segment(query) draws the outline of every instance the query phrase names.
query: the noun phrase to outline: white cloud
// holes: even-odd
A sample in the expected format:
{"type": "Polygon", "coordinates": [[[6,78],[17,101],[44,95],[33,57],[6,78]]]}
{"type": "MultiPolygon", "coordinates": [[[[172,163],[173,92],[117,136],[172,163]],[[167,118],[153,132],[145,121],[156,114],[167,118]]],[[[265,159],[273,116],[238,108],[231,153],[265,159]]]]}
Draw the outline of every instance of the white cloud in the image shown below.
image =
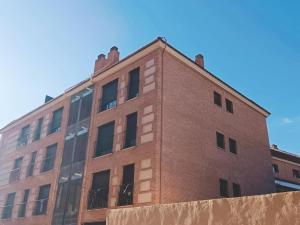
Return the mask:
{"type": "Polygon", "coordinates": [[[294,120],[291,118],[286,117],[282,119],[282,124],[290,124],[294,123],[294,120]]]}

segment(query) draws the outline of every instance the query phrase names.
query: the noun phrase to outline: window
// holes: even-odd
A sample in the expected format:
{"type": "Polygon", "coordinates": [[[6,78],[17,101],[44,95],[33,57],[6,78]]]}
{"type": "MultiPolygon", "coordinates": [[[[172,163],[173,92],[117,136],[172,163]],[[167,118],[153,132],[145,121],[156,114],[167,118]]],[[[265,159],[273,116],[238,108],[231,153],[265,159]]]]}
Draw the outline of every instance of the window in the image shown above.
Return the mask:
{"type": "Polygon", "coordinates": [[[128,100],[134,98],[138,96],[139,92],[139,79],[140,69],[138,68],[135,69],[129,72],[129,79],[128,94],[127,98],[128,100]]]}
{"type": "Polygon", "coordinates": [[[88,209],[103,208],[107,208],[108,202],[109,186],[110,172],[111,171],[108,170],[93,174],[93,178],[92,185],[91,189],[89,193],[88,204],[88,209]]]}
{"type": "Polygon", "coordinates": [[[115,122],[113,121],[99,127],[98,130],[98,135],[96,148],[95,155],[96,157],[99,156],[111,153],[112,152],[114,136],[114,126],[115,122]]]}
{"type": "Polygon", "coordinates": [[[117,79],[107,84],[102,87],[102,100],[100,106],[100,110],[98,111],[104,111],[108,109],[110,109],[116,107],[117,103],[118,82],[118,80],[117,79]]]}
{"type": "Polygon", "coordinates": [[[272,166],[274,174],[275,173],[279,173],[279,169],[277,164],[273,164],[272,166]]]}
{"type": "Polygon", "coordinates": [[[14,202],[16,193],[9,193],[7,196],[5,205],[4,206],[2,211],[2,215],[1,218],[3,219],[7,219],[11,218],[13,210],[14,202]]]}
{"type": "Polygon", "coordinates": [[[226,104],[226,108],[227,112],[233,113],[233,105],[232,101],[231,101],[227,99],[225,100],[226,104]]]}
{"type": "Polygon", "coordinates": [[[292,169],[294,170],[292,170],[293,173],[293,177],[296,178],[300,178],[299,170],[292,169]]]}
{"type": "Polygon", "coordinates": [[[80,92],[73,96],[72,95],[69,113],[68,126],[70,126],[74,124],[79,121],[81,121],[89,117],[90,117],[92,105],[93,95],[93,89],[92,87],[88,87],[83,91],[80,92]]]}
{"type": "Polygon", "coordinates": [[[35,209],[34,207],[33,215],[41,215],[46,214],[47,210],[48,201],[50,189],[50,184],[42,186],[41,186],[39,190],[38,198],[35,202],[35,209]]]}
{"type": "Polygon", "coordinates": [[[68,124],[69,126],[77,122],[78,118],[79,109],[80,103],[80,96],[76,95],[74,96],[73,96],[71,100],[69,113],[68,124]]]}
{"type": "Polygon", "coordinates": [[[137,145],[136,144],[136,140],[137,124],[137,112],[127,115],[126,133],[125,142],[124,147],[126,148],[137,145]]]}
{"type": "Polygon", "coordinates": [[[27,145],[30,131],[30,125],[28,125],[24,127],[21,129],[20,138],[19,136],[17,143],[18,141],[17,145],[18,147],[27,145]]]}
{"type": "Polygon", "coordinates": [[[18,181],[20,177],[21,167],[23,159],[23,157],[19,157],[21,158],[16,159],[14,163],[14,166],[10,173],[9,181],[10,183],[13,182],[18,181]]]}
{"type": "Polygon", "coordinates": [[[29,195],[29,189],[28,189],[26,190],[25,190],[23,195],[23,199],[19,206],[18,217],[25,217],[26,213],[26,211],[29,195]]]}
{"type": "Polygon", "coordinates": [[[36,141],[40,139],[42,127],[43,122],[43,118],[40,118],[38,121],[36,128],[34,132],[33,140],[36,141]]]}
{"type": "Polygon", "coordinates": [[[77,136],[75,149],[73,162],[76,162],[85,160],[86,154],[86,150],[88,138],[88,133],[86,132],[77,136]]]}
{"type": "Polygon", "coordinates": [[[35,151],[36,152],[32,152],[31,159],[31,160],[27,168],[27,172],[26,174],[28,177],[33,175],[34,167],[35,167],[35,163],[37,152],[35,151]]]}
{"type": "Polygon", "coordinates": [[[54,165],[55,158],[56,154],[57,144],[53,144],[55,145],[48,146],[47,148],[45,157],[43,161],[41,172],[45,172],[50,170],[53,169],[54,165]]]}
{"type": "Polygon", "coordinates": [[[49,129],[48,134],[50,134],[60,131],[61,126],[61,122],[62,118],[63,108],[61,108],[53,112],[52,120],[49,126],[49,129]]]}
{"type": "Polygon", "coordinates": [[[229,138],[229,148],[231,153],[236,154],[237,154],[237,144],[235,140],[231,138],[229,138]]]}
{"type": "Polygon", "coordinates": [[[216,132],[216,135],[217,147],[225,149],[225,139],[223,134],[218,132],[216,132]]]}
{"type": "Polygon", "coordinates": [[[72,138],[65,140],[65,142],[63,154],[61,165],[64,166],[71,164],[72,160],[73,151],[73,147],[75,140],[74,142],[75,138],[73,136],[72,138]]]}
{"type": "Polygon", "coordinates": [[[214,92],[214,104],[215,104],[221,107],[222,105],[222,99],[220,94],[216,92],[214,92]]]}
{"type": "Polygon", "coordinates": [[[219,179],[220,191],[220,196],[224,197],[228,197],[228,187],[227,180],[223,179],[219,179]]]}
{"type": "Polygon", "coordinates": [[[81,107],[79,121],[80,121],[89,117],[90,117],[91,113],[93,97],[93,89],[90,88],[90,89],[85,92],[82,96],[81,101],[81,107]]]}
{"type": "Polygon", "coordinates": [[[130,164],[132,165],[127,165],[123,167],[123,176],[122,183],[120,187],[118,203],[119,206],[128,205],[129,205],[133,204],[133,200],[134,182],[134,164],[130,164]]]}
{"type": "Polygon", "coordinates": [[[239,184],[233,183],[232,186],[233,184],[232,188],[233,186],[233,196],[236,197],[240,197],[241,195],[241,189],[239,184]]]}

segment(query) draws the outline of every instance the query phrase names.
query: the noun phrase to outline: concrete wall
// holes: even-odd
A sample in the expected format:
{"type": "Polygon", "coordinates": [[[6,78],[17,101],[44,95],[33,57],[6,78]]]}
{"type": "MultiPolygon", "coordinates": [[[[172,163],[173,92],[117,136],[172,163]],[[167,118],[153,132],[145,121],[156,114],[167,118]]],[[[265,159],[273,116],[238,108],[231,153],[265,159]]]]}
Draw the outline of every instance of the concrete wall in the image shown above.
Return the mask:
{"type": "Polygon", "coordinates": [[[111,210],[108,214],[108,218],[107,219],[108,225],[202,225],[236,225],[234,224],[243,225],[296,225],[300,224],[300,192],[289,192],[285,193],[264,195],[238,198],[232,198],[212,200],[207,200],[173,204],[159,205],[135,208],[119,209],[111,210]]]}

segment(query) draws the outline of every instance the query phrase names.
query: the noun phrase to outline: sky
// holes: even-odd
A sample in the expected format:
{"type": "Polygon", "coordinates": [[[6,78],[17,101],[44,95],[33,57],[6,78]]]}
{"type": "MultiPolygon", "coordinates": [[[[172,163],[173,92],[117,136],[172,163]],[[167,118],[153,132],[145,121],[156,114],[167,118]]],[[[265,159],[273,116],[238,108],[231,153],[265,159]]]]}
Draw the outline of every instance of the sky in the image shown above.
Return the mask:
{"type": "Polygon", "coordinates": [[[160,36],[165,37],[169,43],[191,58],[200,52],[205,56],[205,68],[271,112],[271,116],[267,119],[271,144],[277,144],[281,149],[300,154],[300,15],[300,1],[266,0],[210,0],[186,1],[130,0],[88,0],[40,1],[36,0],[20,1],[14,0],[8,1],[0,0],[0,128],[42,104],[46,94],[55,97],[71,86],[90,76],[97,56],[101,53],[107,53],[112,46],[118,46],[122,58],[160,36]]]}

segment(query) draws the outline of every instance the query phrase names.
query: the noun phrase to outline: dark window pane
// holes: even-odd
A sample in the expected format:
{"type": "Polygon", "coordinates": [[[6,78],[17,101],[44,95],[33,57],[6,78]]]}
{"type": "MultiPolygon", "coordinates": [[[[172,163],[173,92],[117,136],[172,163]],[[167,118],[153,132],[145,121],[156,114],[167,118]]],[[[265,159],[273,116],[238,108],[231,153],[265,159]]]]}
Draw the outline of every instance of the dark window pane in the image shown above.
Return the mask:
{"type": "Polygon", "coordinates": [[[112,152],[114,136],[114,126],[115,122],[114,121],[103,125],[98,128],[98,136],[95,154],[95,156],[99,156],[110,153],[112,152]]]}
{"type": "Polygon", "coordinates": [[[103,111],[112,108],[116,107],[117,103],[118,82],[118,81],[119,80],[115,80],[107,84],[102,87],[102,98],[100,106],[100,111],[103,111]]]}
{"type": "Polygon", "coordinates": [[[78,136],[77,135],[75,150],[74,156],[74,160],[72,161],[76,162],[80,161],[85,160],[87,144],[88,134],[87,132],[83,134],[82,134],[78,136]]]}
{"type": "Polygon", "coordinates": [[[241,196],[241,192],[240,185],[235,183],[233,183],[233,196],[236,197],[240,197],[241,196]]]}
{"type": "Polygon", "coordinates": [[[126,133],[125,143],[124,147],[126,148],[137,145],[136,144],[136,140],[137,124],[137,112],[136,112],[127,116],[126,133]]]}
{"type": "Polygon", "coordinates": [[[39,140],[41,135],[43,120],[43,118],[40,118],[37,123],[37,125],[34,132],[33,139],[35,141],[39,140]]]}
{"type": "Polygon", "coordinates": [[[127,99],[131,99],[138,96],[139,92],[139,80],[140,72],[139,68],[133,69],[135,70],[130,71],[129,76],[129,82],[128,91],[128,95],[127,99]]]}
{"type": "Polygon", "coordinates": [[[300,178],[299,170],[297,170],[293,169],[293,177],[296,178],[300,178]]]}
{"type": "Polygon", "coordinates": [[[61,122],[62,118],[63,108],[61,108],[53,112],[52,120],[50,124],[48,134],[49,134],[60,131],[61,126],[61,122]]]}
{"type": "Polygon", "coordinates": [[[11,193],[7,195],[6,203],[5,204],[2,211],[2,214],[1,218],[3,219],[7,219],[11,218],[14,204],[15,196],[16,193],[11,193]]]}
{"type": "Polygon", "coordinates": [[[79,119],[80,121],[86,118],[90,117],[91,113],[92,105],[93,96],[93,92],[88,92],[88,94],[84,95],[83,94],[81,106],[80,117],[79,119]]]}
{"type": "Polygon", "coordinates": [[[133,200],[134,182],[134,164],[132,164],[123,167],[123,178],[122,183],[120,187],[118,203],[119,206],[125,205],[129,205],[133,204],[133,200]]]}
{"type": "Polygon", "coordinates": [[[23,127],[21,131],[20,136],[18,139],[17,144],[18,147],[27,145],[29,137],[30,129],[30,125],[26,125],[28,126],[23,127]]]}
{"type": "Polygon", "coordinates": [[[64,150],[63,152],[63,156],[62,160],[61,165],[64,166],[71,164],[73,155],[73,147],[75,138],[73,137],[67,140],[65,140],[64,150]]]}
{"type": "Polygon", "coordinates": [[[27,174],[25,175],[29,176],[32,176],[33,174],[34,169],[35,165],[36,156],[37,152],[32,152],[31,159],[31,160],[27,168],[27,174]]]}
{"type": "Polygon", "coordinates": [[[9,181],[10,183],[13,182],[18,181],[20,177],[21,167],[23,159],[23,157],[19,157],[21,158],[16,159],[14,163],[14,166],[10,173],[9,181]]]}
{"type": "Polygon", "coordinates": [[[227,180],[221,179],[219,179],[220,191],[220,196],[224,197],[228,197],[228,189],[227,180]]]}
{"type": "Polygon", "coordinates": [[[214,103],[219,106],[222,106],[222,99],[220,94],[216,92],[214,92],[214,103]]]}
{"type": "Polygon", "coordinates": [[[227,99],[226,100],[226,110],[231,113],[233,113],[233,105],[232,101],[231,101],[227,99]]]}
{"type": "Polygon", "coordinates": [[[68,124],[69,126],[77,122],[78,118],[80,102],[80,96],[73,96],[71,102],[70,106],[69,117],[68,124]]]}
{"type": "Polygon", "coordinates": [[[88,198],[88,209],[99,208],[107,208],[108,202],[109,186],[110,172],[108,169],[107,171],[103,171],[98,173],[93,174],[93,178],[91,190],[90,190],[88,198]]]}
{"type": "Polygon", "coordinates": [[[229,139],[229,144],[230,152],[236,154],[237,154],[237,145],[235,140],[230,138],[229,139]]]}
{"type": "Polygon", "coordinates": [[[225,149],[225,142],[224,135],[218,132],[216,132],[216,136],[217,146],[221,148],[225,149]]]}
{"type": "Polygon", "coordinates": [[[33,210],[33,215],[39,215],[46,214],[47,210],[48,201],[50,189],[50,184],[42,186],[41,185],[39,192],[38,198],[36,202],[34,212],[33,210]]]}
{"type": "Polygon", "coordinates": [[[25,217],[27,205],[29,196],[29,189],[28,189],[24,191],[23,199],[19,206],[18,217],[25,217]]]}
{"type": "Polygon", "coordinates": [[[55,158],[56,154],[57,144],[53,144],[55,145],[52,145],[48,147],[47,148],[45,157],[43,161],[43,166],[41,172],[43,172],[53,169],[54,165],[55,158]]]}
{"type": "Polygon", "coordinates": [[[273,170],[274,173],[278,173],[279,171],[278,165],[277,164],[273,164],[272,166],[273,170]]]}

